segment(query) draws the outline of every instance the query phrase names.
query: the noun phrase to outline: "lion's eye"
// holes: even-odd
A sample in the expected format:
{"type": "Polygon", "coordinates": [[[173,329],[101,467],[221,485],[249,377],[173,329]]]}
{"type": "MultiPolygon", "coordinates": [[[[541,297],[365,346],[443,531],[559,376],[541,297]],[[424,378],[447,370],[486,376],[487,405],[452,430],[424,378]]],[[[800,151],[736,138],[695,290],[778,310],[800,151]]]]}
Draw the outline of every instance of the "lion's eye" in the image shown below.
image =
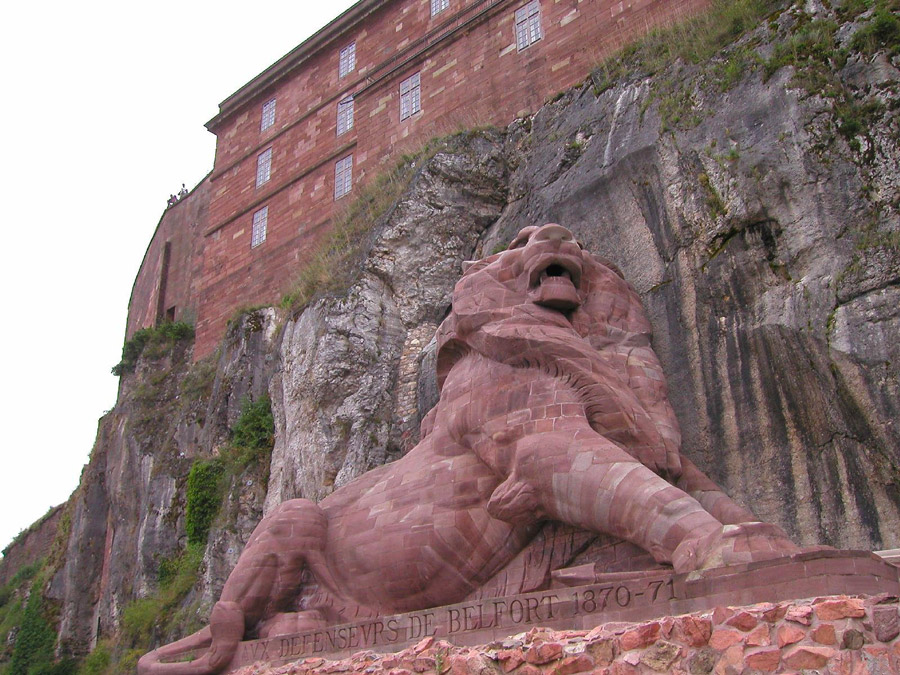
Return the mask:
{"type": "Polygon", "coordinates": [[[522,229],[514,238],[508,247],[507,250],[517,249],[525,246],[534,232],[538,229],[536,226],[529,226],[522,229]]]}

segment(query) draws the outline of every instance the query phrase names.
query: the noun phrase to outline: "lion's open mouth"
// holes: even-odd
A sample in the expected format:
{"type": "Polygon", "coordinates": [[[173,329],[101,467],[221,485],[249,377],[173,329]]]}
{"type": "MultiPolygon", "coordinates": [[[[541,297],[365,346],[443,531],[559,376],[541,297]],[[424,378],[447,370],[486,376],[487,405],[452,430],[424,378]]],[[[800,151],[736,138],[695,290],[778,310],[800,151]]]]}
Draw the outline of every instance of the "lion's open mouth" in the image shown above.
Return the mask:
{"type": "Polygon", "coordinates": [[[581,303],[578,293],[581,280],[581,263],[570,256],[551,253],[539,256],[531,268],[530,279],[530,290],[534,303],[562,311],[567,311],[578,307],[581,303]]]}
{"type": "Polygon", "coordinates": [[[570,272],[562,266],[557,264],[552,264],[540,273],[539,280],[539,284],[544,284],[549,279],[567,279],[571,284],[572,276],[570,272]]]}

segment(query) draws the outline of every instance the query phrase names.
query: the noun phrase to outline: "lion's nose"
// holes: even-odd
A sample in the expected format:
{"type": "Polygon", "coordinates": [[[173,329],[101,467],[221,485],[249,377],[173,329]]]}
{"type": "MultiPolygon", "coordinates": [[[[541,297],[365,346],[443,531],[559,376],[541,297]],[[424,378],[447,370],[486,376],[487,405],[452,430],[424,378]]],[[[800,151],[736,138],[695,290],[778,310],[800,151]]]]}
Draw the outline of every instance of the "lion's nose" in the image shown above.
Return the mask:
{"type": "Polygon", "coordinates": [[[561,241],[563,242],[574,241],[574,237],[568,229],[552,222],[541,227],[531,237],[531,241],[561,241]]]}

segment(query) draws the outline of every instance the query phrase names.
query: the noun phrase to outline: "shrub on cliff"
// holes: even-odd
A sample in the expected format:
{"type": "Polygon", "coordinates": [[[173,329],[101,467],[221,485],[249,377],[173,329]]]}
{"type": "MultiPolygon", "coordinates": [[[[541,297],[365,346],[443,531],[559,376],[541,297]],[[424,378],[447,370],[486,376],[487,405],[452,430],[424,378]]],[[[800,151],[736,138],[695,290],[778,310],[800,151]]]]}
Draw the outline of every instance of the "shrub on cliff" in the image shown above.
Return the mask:
{"type": "Polygon", "coordinates": [[[39,584],[35,583],[32,587],[19,630],[16,634],[12,657],[8,670],[8,675],[27,675],[52,668],[53,664],[56,639],[56,634],[50,623],[44,615],[44,607],[39,584]]]}
{"type": "Polygon", "coordinates": [[[211,524],[217,513],[222,500],[222,491],[221,478],[225,469],[221,461],[215,460],[196,460],[192,466],[187,479],[186,515],[185,528],[189,544],[205,545],[211,524]]]}
{"type": "Polygon", "coordinates": [[[119,376],[123,374],[133,372],[139,358],[146,350],[151,357],[159,357],[180,341],[194,339],[194,327],[186,322],[165,322],[154,327],[138,330],[132,337],[124,343],[120,362],[114,366],[111,371],[114,375],[119,376]]]}
{"type": "Polygon", "coordinates": [[[271,449],[274,442],[274,422],[269,396],[265,394],[255,401],[245,398],[242,404],[241,413],[232,430],[232,444],[235,449],[254,453],[258,451],[271,449]]]}

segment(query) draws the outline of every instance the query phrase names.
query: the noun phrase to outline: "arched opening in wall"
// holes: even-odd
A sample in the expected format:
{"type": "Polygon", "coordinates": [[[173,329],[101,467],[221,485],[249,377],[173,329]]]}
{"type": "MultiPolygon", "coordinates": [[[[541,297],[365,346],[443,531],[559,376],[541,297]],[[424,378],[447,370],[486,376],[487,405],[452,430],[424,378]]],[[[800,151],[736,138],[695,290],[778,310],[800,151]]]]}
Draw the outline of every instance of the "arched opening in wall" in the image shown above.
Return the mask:
{"type": "MultiPolygon", "coordinates": [[[[171,253],[171,241],[166,241],[163,248],[158,285],[156,314],[155,323],[158,324],[168,317],[168,312],[164,312],[166,305],[166,295],[171,253]]],[[[174,305],[171,309],[174,316],[174,305]]]]}
{"type": "Polygon", "coordinates": [[[166,310],[165,315],[165,322],[174,322],[175,318],[176,306],[173,305],[166,310]]]}

